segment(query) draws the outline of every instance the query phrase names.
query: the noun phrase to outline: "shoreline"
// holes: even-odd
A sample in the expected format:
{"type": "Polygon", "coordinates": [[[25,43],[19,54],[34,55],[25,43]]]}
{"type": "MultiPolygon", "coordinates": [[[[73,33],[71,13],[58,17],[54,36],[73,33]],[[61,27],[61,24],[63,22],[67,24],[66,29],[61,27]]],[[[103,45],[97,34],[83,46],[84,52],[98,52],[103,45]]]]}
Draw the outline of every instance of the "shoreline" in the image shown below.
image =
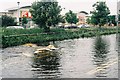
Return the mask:
{"type": "MultiPolygon", "coordinates": [[[[16,36],[12,36],[8,35],[6,38],[6,35],[2,35],[2,48],[10,47],[15,46],[22,45],[28,43],[33,43],[33,44],[46,42],[55,41],[67,40],[70,39],[81,38],[88,37],[86,38],[90,37],[94,37],[100,35],[105,35],[116,34],[117,32],[115,28],[103,28],[100,30],[97,28],[85,28],[81,29],[66,29],[68,30],[62,29],[51,29],[51,31],[52,33],[41,34],[43,33],[41,32],[42,33],[37,33],[33,35],[27,33],[26,35],[22,36],[21,36],[22,34],[16,36]]],[[[118,33],[120,33],[120,29],[118,29],[118,33]]]]}

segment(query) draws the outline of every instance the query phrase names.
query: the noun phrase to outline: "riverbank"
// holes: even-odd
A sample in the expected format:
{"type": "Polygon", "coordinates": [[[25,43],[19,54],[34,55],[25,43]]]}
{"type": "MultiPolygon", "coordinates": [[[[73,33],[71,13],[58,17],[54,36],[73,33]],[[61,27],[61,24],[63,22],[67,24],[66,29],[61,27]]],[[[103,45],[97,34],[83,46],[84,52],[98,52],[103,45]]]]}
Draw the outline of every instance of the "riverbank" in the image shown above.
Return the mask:
{"type": "MultiPolygon", "coordinates": [[[[117,32],[116,28],[100,28],[102,29],[96,28],[88,28],[72,29],[66,29],[54,28],[48,33],[44,33],[42,29],[2,29],[2,31],[0,31],[2,35],[1,39],[2,41],[1,40],[2,44],[1,47],[5,48],[6,47],[21,45],[27,43],[39,43],[51,41],[55,41],[69,39],[79,38],[82,37],[82,38],[87,37],[91,37],[99,35],[104,35],[115,34],[117,32]]],[[[120,27],[118,30],[118,33],[120,33],[120,27]]]]}

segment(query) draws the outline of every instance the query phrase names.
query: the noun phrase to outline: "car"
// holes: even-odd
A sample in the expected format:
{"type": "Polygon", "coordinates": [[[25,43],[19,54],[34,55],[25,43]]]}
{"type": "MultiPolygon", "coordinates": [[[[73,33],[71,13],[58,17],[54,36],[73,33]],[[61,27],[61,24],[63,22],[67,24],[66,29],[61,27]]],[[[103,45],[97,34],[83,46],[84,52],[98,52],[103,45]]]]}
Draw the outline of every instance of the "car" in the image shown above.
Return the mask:
{"type": "Polygon", "coordinates": [[[79,27],[76,26],[70,26],[66,28],[70,29],[74,29],[79,27]]]}
{"type": "Polygon", "coordinates": [[[71,25],[67,24],[63,26],[66,28],[70,26],[71,25]]]}
{"type": "Polygon", "coordinates": [[[78,28],[82,28],[87,27],[83,24],[79,25],[78,24],[78,28]]]}
{"type": "Polygon", "coordinates": [[[20,26],[9,26],[5,28],[9,29],[24,29],[24,27],[20,26]]]}
{"type": "Polygon", "coordinates": [[[89,27],[91,26],[87,24],[84,26],[89,27]]]}
{"type": "Polygon", "coordinates": [[[78,28],[75,24],[74,24],[68,24],[63,27],[65,28],[71,29],[78,28]]]}
{"type": "Polygon", "coordinates": [[[62,24],[58,24],[59,29],[60,28],[64,28],[64,25],[62,24]]]}
{"type": "Polygon", "coordinates": [[[79,28],[86,28],[91,26],[84,24],[78,25],[79,28]]]}

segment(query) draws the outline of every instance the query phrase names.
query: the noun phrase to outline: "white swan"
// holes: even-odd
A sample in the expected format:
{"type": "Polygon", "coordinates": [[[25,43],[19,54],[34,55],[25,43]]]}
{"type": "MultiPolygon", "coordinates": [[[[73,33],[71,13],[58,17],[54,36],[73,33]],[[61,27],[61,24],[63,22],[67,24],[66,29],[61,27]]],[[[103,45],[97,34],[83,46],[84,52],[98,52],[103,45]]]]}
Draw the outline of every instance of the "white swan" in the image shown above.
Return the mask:
{"type": "Polygon", "coordinates": [[[47,47],[38,49],[33,53],[41,53],[47,51],[52,51],[57,49],[59,48],[55,48],[54,45],[48,45],[47,47]]]}
{"type": "Polygon", "coordinates": [[[35,44],[29,43],[25,44],[24,45],[24,46],[31,47],[39,47],[35,44]]]}

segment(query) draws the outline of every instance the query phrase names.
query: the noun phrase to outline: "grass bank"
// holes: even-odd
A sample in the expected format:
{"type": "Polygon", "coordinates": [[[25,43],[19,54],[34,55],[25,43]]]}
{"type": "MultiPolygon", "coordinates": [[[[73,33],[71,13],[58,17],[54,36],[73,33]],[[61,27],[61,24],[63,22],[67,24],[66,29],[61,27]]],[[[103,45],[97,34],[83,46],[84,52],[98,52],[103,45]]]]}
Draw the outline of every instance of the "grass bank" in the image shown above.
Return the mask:
{"type": "MultiPolygon", "coordinates": [[[[44,33],[42,29],[7,29],[3,28],[0,32],[2,35],[2,45],[1,45],[3,48],[13,46],[15,46],[27,43],[38,43],[50,41],[55,41],[69,39],[79,38],[82,37],[82,38],[87,37],[91,37],[99,35],[103,35],[114,34],[117,32],[116,29],[117,28],[100,28],[102,29],[96,28],[88,28],[72,29],[63,29],[57,28],[51,29],[51,32],[49,33],[44,33]]],[[[118,30],[119,34],[120,32],[120,27],[118,30]]]]}

